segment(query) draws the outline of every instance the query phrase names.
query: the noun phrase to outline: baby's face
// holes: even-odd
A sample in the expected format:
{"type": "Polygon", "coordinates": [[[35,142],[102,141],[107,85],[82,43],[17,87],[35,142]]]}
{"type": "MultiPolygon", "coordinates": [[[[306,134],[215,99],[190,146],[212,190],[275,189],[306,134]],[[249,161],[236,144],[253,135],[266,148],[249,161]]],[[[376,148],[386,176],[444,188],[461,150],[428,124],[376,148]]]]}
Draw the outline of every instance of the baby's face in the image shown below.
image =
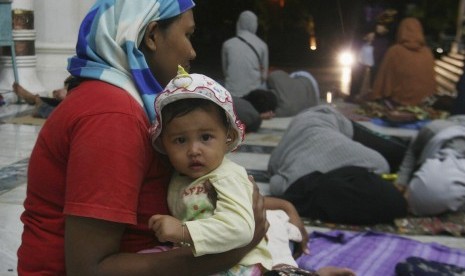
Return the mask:
{"type": "Polygon", "coordinates": [[[227,150],[227,130],[223,123],[218,110],[213,107],[206,109],[198,108],[186,114],[172,119],[163,129],[161,136],[163,146],[174,168],[180,173],[194,179],[201,177],[209,173],[218,167],[222,162],[227,150]]]}

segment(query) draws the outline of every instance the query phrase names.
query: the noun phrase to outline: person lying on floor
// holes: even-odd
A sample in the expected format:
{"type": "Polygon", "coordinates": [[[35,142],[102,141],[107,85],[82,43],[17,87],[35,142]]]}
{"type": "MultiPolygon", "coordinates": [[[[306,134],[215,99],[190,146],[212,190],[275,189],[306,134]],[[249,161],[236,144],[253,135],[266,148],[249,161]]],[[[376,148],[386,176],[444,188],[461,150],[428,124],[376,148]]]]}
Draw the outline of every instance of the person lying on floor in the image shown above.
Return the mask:
{"type": "Polygon", "coordinates": [[[437,215],[449,211],[456,211],[460,210],[465,211],[465,115],[458,115],[449,117],[445,120],[433,120],[421,129],[415,139],[411,141],[400,168],[396,182],[396,186],[404,193],[409,205],[409,209],[413,214],[422,216],[437,215]]]}
{"type": "Polygon", "coordinates": [[[256,89],[241,97],[233,97],[235,106],[239,117],[245,124],[247,132],[254,132],[258,130],[263,120],[275,117],[285,117],[294,116],[306,108],[318,105],[320,102],[320,94],[318,84],[315,78],[309,73],[305,71],[296,71],[290,74],[282,70],[275,70],[269,74],[265,89],[256,89]]]}
{"type": "Polygon", "coordinates": [[[303,111],[292,120],[279,143],[271,154],[268,165],[268,171],[270,175],[270,189],[271,195],[283,198],[293,203],[301,216],[322,220],[327,222],[353,224],[366,224],[387,223],[398,217],[404,217],[407,213],[406,201],[400,192],[395,188],[393,184],[382,179],[381,174],[390,172],[389,164],[380,153],[353,140],[354,132],[353,123],[342,114],[329,105],[320,105],[303,111]]]}
{"type": "Polygon", "coordinates": [[[244,124],[246,127],[246,132],[256,132],[260,127],[263,120],[270,119],[276,116],[274,112],[277,106],[277,99],[274,93],[270,91],[261,89],[256,89],[241,97],[233,97],[234,107],[238,117],[244,124]]]}
{"type": "Polygon", "coordinates": [[[320,95],[318,83],[314,77],[309,73],[305,71],[297,71],[290,73],[290,74],[282,70],[275,70],[270,73],[267,80],[267,89],[276,95],[277,99],[277,106],[275,112],[276,117],[288,117],[293,116],[306,109],[318,105],[320,102],[320,95]]]}
{"type": "Polygon", "coordinates": [[[74,77],[70,76],[65,79],[63,87],[52,91],[53,97],[42,97],[29,91],[22,86],[18,83],[13,83],[12,88],[19,98],[24,99],[24,101],[30,105],[34,105],[34,110],[32,114],[33,117],[46,119],[60,102],[65,98],[69,90],[73,88],[79,84],[79,80],[74,77]]]}

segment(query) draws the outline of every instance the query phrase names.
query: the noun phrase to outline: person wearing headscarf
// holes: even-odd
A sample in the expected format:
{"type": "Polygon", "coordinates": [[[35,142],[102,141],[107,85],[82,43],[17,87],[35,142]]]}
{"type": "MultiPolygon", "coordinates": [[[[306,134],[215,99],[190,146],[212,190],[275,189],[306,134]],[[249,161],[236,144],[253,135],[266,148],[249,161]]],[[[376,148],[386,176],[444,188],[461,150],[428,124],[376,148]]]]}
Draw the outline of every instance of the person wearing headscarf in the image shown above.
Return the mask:
{"type": "Polygon", "coordinates": [[[400,105],[417,105],[421,103],[428,97],[433,95],[436,90],[436,84],[434,66],[434,58],[431,50],[426,44],[421,23],[418,19],[409,17],[402,20],[397,31],[396,43],[388,49],[384,57],[373,86],[373,92],[367,95],[367,100],[388,99],[400,105]]]}
{"type": "Polygon", "coordinates": [[[152,149],[149,132],[155,114],[153,104],[155,98],[175,75],[179,64],[188,69],[196,54],[189,40],[195,29],[192,7],[196,4],[191,0],[97,0],[83,20],[79,32],[76,48],[76,55],[69,59],[68,72],[81,81],[54,110],[39,133],[29,161],[27,191],[21,220],[24,225],[21,244],[18,250],[18,275],[208,275],[226,270],[240,261],[261,239],[266,231],[262,196],[254,192],[255,235],[250,243],[239,249],[195,258],[190,249],[185,248],[154,254],[137,254],[142,250],[161,243],[148,227],[148,218],[154,214],[168,214],[167,187],[172,171],[171,164],[152,149]]]}
{"type": "Polygon", "coordinates": [[[267,78],[269,66],[269,58],[268,47],[266,43],[256,35],[258,24],[257,16],[253,12],[246,10],[240,14],[236,24],[236,36],[229,39],[223,43],[221,52],[222,62],[222,68],[225,80],[224,81],[225,88],[235,97],[241,97],[253,90],[263,87],[267,78]]]}

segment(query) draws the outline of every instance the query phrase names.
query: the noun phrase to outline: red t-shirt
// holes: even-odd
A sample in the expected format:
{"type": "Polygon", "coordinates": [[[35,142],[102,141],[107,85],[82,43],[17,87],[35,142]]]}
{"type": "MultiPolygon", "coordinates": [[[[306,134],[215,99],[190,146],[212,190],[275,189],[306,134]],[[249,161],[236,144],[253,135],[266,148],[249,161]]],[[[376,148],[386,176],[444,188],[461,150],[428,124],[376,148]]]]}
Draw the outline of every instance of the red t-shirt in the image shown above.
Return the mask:
{"type": "Polygon", "coordinates": [[[152,247],[156,244],[153,232],[146,227],[149,217],[154,214],[168,214],[168,209],[166,199],[167,187],[171,173],[171,168],[166,160],[158,155],[151,146],[148,130],[150,123],[142,107],[127,93],[122,89],[100,81],[86,81],[70,92],[66,99],[58,106],[47,120],[40,132],[31,156],[28,171],[27,195],[24,204],[25,210],[21,217],[24,227],[21,246],[18,251],[18,271],[20,275],[41,274],[60,275],[65,274],[64,247],[64,215],[81,216],[128,224],[121,243],[122,251],[133,252],[152,247]]]}

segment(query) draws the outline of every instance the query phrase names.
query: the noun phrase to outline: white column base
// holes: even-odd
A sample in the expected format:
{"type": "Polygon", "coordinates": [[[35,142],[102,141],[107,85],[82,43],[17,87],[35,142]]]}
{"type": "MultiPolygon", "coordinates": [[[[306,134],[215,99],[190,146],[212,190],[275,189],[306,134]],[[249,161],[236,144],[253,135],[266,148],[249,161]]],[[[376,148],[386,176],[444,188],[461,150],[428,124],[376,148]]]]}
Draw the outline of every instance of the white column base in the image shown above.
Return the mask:
{"type": "MultiPolygon", "coordinates": [[[[37,94],[41,96],[49,96],[45,89],[38,78],[35,68],[36,60],[36,56],[17,56],[16,61],[18,72],[19,83],[26,89],[32,93],[37,94]]],[[[11,59],[8,55],[8,57],[1,56],[0,59],[0,89],[2,92],[7,91],[12,91],[9,93],[2,93],[4,98],[7,103],[13,103],[17,101],[17,96],[12,90],[12,85],[14,82],[14,76],[11,59]]]]}

